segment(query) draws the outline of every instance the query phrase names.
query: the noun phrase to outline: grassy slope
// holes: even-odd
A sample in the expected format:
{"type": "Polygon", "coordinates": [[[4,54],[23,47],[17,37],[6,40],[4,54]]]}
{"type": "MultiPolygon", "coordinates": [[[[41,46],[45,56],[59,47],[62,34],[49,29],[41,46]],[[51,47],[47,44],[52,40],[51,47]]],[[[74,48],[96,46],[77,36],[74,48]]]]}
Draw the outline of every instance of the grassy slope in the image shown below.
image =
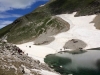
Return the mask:
{"type": "MultiPolygon", "coordinates": [[[[41,31],[40,27],[45,26],[43,24],[39,26],[36,25],[40,23],[41,23],[41,22],[46,20],[46,16],[43,15],[46,13],[39,13],[38,15],[38,12],[34,12],[36,13],[29,14],[24,17],[25,20],[24,20],[18,24],[11,30],[10,35],[8,35],[8,39],[9,43],[11,41],[15,42],[20,41],[24,40],[22,39],[27,39],[28,37],[28,39],[32,37],[32,36],[39,35],[37,33],[39,30],[40,29],[41,31]],[[31,22],[33,23],[28,23],[31,22]],[[23,23],[24,21],[25,23],[23,23]],[[44,18],[44,19],[43,20],[43,18],[44,18]],[[26,22],[26,21],[27,21],[28,22],[26,22]]],[[[48,19],[48,16],[47,17],[48,19]]]]}
{"type": "Polygon", "coordinates": [[[98,13],[100,12],[99,8],[100,10],[100,1],[98,0],[55,0],[54,2],[50,4],[50,7],[52,11],[53,9],[52,13],[55,14],[67,13],[65,12],[71,13],[77,11],[79,15],[84,15],[98,13]]]}
{"type": "Polygon", "coordinates": [[[1,37],[7,33],[11,31],[9,30],[13,27],[12,26],[11,24],[1,29],[0,30],[0,37],[1,37]]]}
{"type": "Polygon", "coordinates": [[[18,19],[11,24],[7,26],[0,30],[0,37],[1,37],[7,33],[9,32],[8,37],[7,41],[8,40],[10,42],[15,43],[24,42],[25,39],[27,41],[35,39],[37,37],[44,32],[43,29],[44,28],[45,28],[45,32],[51,27],[55,27],[57,24],[58,31],[59,29],[61,30],[60,26],[61,27],[62,26],[64,27],[61,23],[60,24],[58,19],[55,19],[51,20],[52,17],[50,16],[57,14],[66,13],[66,12],[70,13],[76,11],[79,13],[76,15],[83,15],[92,14],[100,12],[99,10],[100,6],[100,1],[96,0],[80,0],[82,1],[78,0],[51,0],[51,2],[47,3],[45,6],[37,8],[36,10],[31,13],[28,14],[18,19]]]}
{"type": "MultiPolygon", "coordinates": [[[[26,42],[32,40],[33,40],[37,37],[44,32],[46,32],[50,27],[55,28],[60,31],[60,29],[62,29],[66,26],[62,25],[63,24],[58,22],[60,21],[56,18],[52,19],[51,14],[49,11],[48,7],[47,9],[48,4],[44,7],[40,7],[31,13],[24,16],[20,18],[13,22],[15,23],[11,24],[14,26],[10,29],[10,31],[8,35],[8,40],[7,38],[8,42],[15,43],[19,43],[26,42]],[[42,29],[44,28],[45,30],[42,29]]],[[[7,27],[3,28],[6,29],[6,28],[7,27]]]]}

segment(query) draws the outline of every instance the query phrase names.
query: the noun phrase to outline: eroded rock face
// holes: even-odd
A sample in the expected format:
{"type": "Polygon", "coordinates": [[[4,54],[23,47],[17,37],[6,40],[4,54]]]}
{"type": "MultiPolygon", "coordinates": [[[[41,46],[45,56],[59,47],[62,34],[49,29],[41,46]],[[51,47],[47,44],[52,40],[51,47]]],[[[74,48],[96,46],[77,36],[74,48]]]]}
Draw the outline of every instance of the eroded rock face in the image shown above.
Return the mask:
{"type": "Polygon", "coordinates": [[[95,47],[94,50],[92,50],[88,49],[87,51],[83,50],[82,52],[78,50],[76,52],[74,51],[63,51],[55,54],[47,55],[45,59],[45,61],[50,67],[54,69],[58,72],[59,72],[63,75],[71,74],[76,75],[100,75],[100,52],[98,49],[97,51],[95,47]]]}
{"type": "Polygon", "coordinates": [[[42,70],[46,70],[52,72],[53,72],[53,70],[49,68],[46,64],[41,63],[39,60],[35,60],[32,58],[28,57],[28,55],[27,54],[23,54],[25,53],[19,48],[15,45],[5,42],[1,42],[0,40],[0,75],[43,75],[39,72],[35,71],[36,70],[41,71],[42,70]]]}

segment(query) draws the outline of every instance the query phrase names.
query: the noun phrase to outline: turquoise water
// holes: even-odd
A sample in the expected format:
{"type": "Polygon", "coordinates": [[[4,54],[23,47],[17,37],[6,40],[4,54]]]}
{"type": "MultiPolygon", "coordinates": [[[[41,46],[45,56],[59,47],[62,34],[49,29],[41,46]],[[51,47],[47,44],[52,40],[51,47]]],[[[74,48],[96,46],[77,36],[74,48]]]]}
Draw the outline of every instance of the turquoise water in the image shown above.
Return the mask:
{"type": "Polygon", "coordinates": [[[44,60],[48,65],[56,71],[62,74],[63,75],[71,74],[76,75],[100,75],[100,51],[98,50],[87,50],[89,51],[84,51],[80,52],[76,51],[77,52],[70,52],[64,51],[66,52],[61,52],[54,54],[47,55],[44,60]]]}

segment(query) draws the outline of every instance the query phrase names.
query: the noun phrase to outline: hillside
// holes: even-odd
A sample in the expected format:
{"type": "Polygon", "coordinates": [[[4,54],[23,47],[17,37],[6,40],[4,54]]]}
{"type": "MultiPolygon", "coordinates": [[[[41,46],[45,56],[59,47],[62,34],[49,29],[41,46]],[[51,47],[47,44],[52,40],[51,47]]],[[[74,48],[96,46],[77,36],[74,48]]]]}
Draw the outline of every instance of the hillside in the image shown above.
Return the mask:
{"type": "Polygon", "coordinates": [[[51,75],[51,74],[56,75],[60,75],[56,73],[55,74],[53,70],[48,67],[45,63],[42,63],[38,60],[34,59],[30,57],[26,54],[24,54],[24,52],[15,45],[5,42],[4,42],[0,40],[0,75],[48,75],[46,74],[51,75]]]}
{"type": "Polygon", "coordinates": [[[7,37],[8,42],[13,43],[21,43],[30,41],[35,39],[40,36],[40,34],[44,33],[49,36],[55,35],[61,32],[64,32],[68,30],[69,28],[69,27],[68,23],[62,21],[62,19],[60,19],[57,17],[55,15],[67,13],[77,12],[76,16],[83,15],[87,15],[96,14],[100,12],[100,8],[99,4],[100,6],[100,1],[98,0],[71,0],[72,1],[68,0],[50,0],[50,2],[49,2],[43,6],[38,7],[36,10],[26,15],[21,17],[16,20],[11,24],[1,29],[0,30],[0,37],[1,37],[6,34],[7,34],[8,39],[7,37]]]}
{"type": "MultiPolygon", "coordinates": [[[[5,40],[6,39],[8,43],[5,44],[1,43],[1,48],[0,46],[1,53],[0,57],[1,61],[5,63],[4,65],[7,63],[1,59],[8,55],[5,54],[9,53],[11,57],[9,58],[15,57],[19,60],[18,61],[14,59],[14,61],[21,62],[21,64],[19,63],[17,67],[14,63],[13,65],[17,68],[19,69],[19,67],[22,68],[24,67],[28,71],[29,75],[39,75],[39,74],[35,74],[34,72],[38,72],[41,74],[46,75],[60,75],[56,73],[51,69],[51,68],[63,75],[100,75],[100,1],[98,0],[50,0],[49,2],[44,5],[40,6],[36,9],[28,14],[17,19],[11,24],[1,29],[0,30],[0,36],[1,40],[5,40]],[[9,45],[10,45],[11,49],[8,48],[10,47],[5,47],[9,45]],[[21,56],[18,50],[21,50],[21,56]],[[18,48],[17,52],[16,48],[18,48]],[[29,60],[33,62],[29,62],[29,61],[29,60]],[[5,55],[4,56],[4,57],[1,56],[5,55]]],[[[18,73],[22,71],[21,69],[18,73]]],[[[24,75],[28,75],[28,74],[22,74],[24,75]]],[[[10,60],[8,57],[7,58],[10,60]]]]}

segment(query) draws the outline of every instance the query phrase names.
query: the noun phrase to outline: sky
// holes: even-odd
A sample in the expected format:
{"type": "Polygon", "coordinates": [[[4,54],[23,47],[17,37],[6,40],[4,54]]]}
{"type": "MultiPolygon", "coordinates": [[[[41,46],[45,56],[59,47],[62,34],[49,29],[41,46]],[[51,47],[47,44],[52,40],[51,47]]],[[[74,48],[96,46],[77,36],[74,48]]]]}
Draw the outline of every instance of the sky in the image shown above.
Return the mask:
{"type": "Polygon", "coordinates": [[[44,4],[50,0],[0,0],[0,28],[1,28],[11,23],[19,17],[23,16],[24,15],[29,13],[35,9],[39,6],[44,4]]]}

